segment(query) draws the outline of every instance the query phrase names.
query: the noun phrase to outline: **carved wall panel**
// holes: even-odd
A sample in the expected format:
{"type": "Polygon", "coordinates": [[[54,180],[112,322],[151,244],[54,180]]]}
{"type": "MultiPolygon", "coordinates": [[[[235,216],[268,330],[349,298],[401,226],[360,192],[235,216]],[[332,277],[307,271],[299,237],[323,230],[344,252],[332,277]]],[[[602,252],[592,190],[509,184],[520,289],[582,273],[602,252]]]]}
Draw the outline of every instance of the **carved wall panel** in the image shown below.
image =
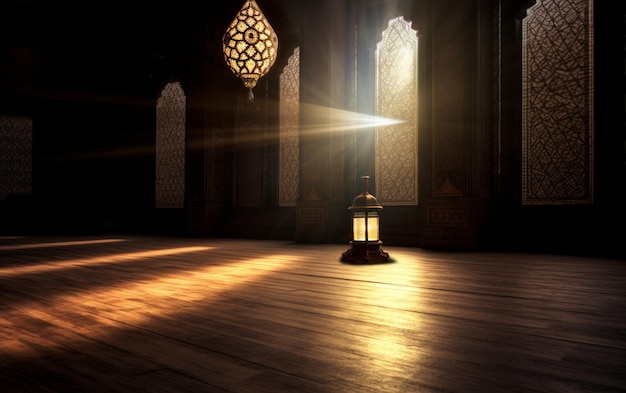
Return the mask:
{"type": "Polygon", "coordinates": [[[280,76],[280,93],[279,112],[280,120],[279,143],[279,206],[295,206],[298,198],[299,182],[299,115],[300,85],[299,81],[300,77],[300,49],[296,48],[293,55],[289,58],[288,62],[280,76]]]}
{"type": "Polygon", "coordinates": [[[185,159],[186,97],[179,82],[173,82],[165,86],[157,102],[156,115],[156,208],[184,208],[185,188],[185,159]]]}
{"type": "Polygon", "coordinates": [[[522,166],[522,203],[527,204],[588,204],[593,202],[593,30],[592,0],[539,0],[529,10],[522,23],[523,49],[522,166]]]}
{"type": "Polygon", "coordinates": [[[29,118],[24,118],[5,115],[0,115],[0,200],[4,200],[10,194],[32,194],[32,120],[29,118]]]}

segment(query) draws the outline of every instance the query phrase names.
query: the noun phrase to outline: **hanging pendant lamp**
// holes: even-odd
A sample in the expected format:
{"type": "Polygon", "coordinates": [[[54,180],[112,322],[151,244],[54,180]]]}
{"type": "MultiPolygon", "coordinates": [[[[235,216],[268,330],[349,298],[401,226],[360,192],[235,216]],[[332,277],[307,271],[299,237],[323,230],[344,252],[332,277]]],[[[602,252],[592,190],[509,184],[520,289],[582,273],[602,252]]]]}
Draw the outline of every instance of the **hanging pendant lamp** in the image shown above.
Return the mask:
{"type": "Polygon", "coordinates": [[[226,63],[233,73],[242,80],[244,86],[248,88],[248,98],[252,101],[254,97],[252,90],[256,85],[258,80],[268,72],[276,60],[278,48],[278,38],[276,34],[255,0],[247,0],[235,18],[228,27],[223,38],[223,52],[226,63]]]}

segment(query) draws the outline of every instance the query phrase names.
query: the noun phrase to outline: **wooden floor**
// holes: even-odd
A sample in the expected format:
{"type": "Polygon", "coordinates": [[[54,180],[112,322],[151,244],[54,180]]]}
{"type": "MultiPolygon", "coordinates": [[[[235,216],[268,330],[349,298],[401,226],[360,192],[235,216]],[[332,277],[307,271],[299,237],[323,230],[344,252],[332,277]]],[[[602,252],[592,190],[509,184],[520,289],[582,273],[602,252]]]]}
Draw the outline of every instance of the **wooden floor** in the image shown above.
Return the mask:
{"type": "Polygon", "coordinates": [[[346,392],[350,393],[431,392],[487,393],[492,392],[626,392],[626,260],[568,256],[474,252],[443,253],[411,248],[388,247],[393,263],[373,265],[348,265],[338,260],[347,245],[299,245],[288,242],[144,237],[95,237],[0,238],[0,392],[194,392],[346,392]]]}

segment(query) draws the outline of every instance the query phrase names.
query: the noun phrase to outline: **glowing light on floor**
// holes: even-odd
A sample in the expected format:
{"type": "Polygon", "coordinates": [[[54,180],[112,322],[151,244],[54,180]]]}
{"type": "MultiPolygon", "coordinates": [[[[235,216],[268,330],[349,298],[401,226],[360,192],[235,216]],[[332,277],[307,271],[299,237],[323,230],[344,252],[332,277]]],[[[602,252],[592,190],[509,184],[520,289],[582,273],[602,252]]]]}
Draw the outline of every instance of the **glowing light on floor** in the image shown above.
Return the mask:
{"type": "MultiPolygon", "coordinates": [[[[344,311],[350,318],[364,322],[362,334],[355,334],[361,354],[369,360],[367,366],[359,369],[363,380],[373,379],[380,368],[387,368],[392,364],[405,364],[410,363],[419,364],[419,360],[423,353],[415,344],[415,334],[420,335],[423,313],[426,308],[418,283],[420,274],[419,263],[413,255],[395,250],[392,255],[397,264],[408,263],[414,264],[411,268],[405,271],[401,269],[391,269],[385,264],[368,266],[367,275],[363,276],[354,272],[354,280],[363,281],[363,286],[351,286],[349,290],[354,292],[351,297],[363,299],[359,304],[347,304],[344,311]]],[[[341,330],[344,326],[333,326],[329,329],[341,330]]]]}
{"type": "Polygon", "coordinates": [[[83,259],[76,259],[48,262],[44,262],[33,265],[23,266],[15,266],[0,268],[0,277],[15,276],[17,275],[48,272],[61,269],[65,269],[73,267],[90,267],[101,264],[127,262],[146,258],[193,252],[204,251],[212,248],[195,246],[193,247],[184,247],[127,253],[103,255],[96,257],[91,257],[83,259]]]}
{"type": "MultiPolygon", "coordinates": [[[[156,318],[169,318],[176,319],[180,313],[194,313],[211,302],[240,286],[287,267],[297,261],[300,257],[289,255],[274,255],[256,259],[238,260],[230,263],[206,266],[196,269],[159,276],[157,279],[133,281],[131,275],[127,284],[119,284],[99,290],[81,291],[70,294],[64,293],[50,296],[44,304],[34,301],[14,309],[12,313],[39,319],[57,328],[67,329],[75,334],[55,338],[53,343],[46,342],[45,346],[63,346],[68,342],[83,340],[87,337],[105,340],[108,334],[114,334],[118,328],[126,329],[130,326],[139,329],[149,329],[149,323],[156,318]]],[[[18,340],[3,348],[4,352],[26,355],[29,350],[18,340]]],[[[156,254],[153,250],[144,254],[163,255],[177,249],[169,249],[156,254]]],[[[23,339],[29,341],[36,338],[28,336],[23,339]]],[[[197,255],[193,261],[202,261],[197,255]]],[[[213,255],[207,254],[208,261],[213,255]]],[[[136,256],[143,253],[132,253],[136,256]]],[[[198,247],[206,251],[205,247],[198,247]]]]}
{"type": "Polygon", "coordinates": [[[253,260],[239,261],[224,265],[215,265],[196,270],[166,276],[146,282],[136,283],[89,293],[79,297],[73,296],[64,296],[59,298],[59,302],[74,302],[78,300],[83,307],[98,309],[98,315],[110,314],[109,317],[125,324],[136,325],[144,323],[149,319],[174,314],[184,309],[195,306],[200,302],[206,302],[225,292],[266,275],[274,271],[285,268],[286,264],[294,261],[294,257],[276,256],[270,256],[253,260]]]}
{"type": "MultiPolygon", "coordinates": [[[[31,249],[36,248],[59,247],[81,245],[98,244],[127,241],[124,239],[97,239],[95,240],[74,241],[58,242],[34,243],[24,244],[20,244],[0,246],[0,250],[8,250],[31,249]]],[[[17,236],[12,238],[18,238],[17,236]]]]}

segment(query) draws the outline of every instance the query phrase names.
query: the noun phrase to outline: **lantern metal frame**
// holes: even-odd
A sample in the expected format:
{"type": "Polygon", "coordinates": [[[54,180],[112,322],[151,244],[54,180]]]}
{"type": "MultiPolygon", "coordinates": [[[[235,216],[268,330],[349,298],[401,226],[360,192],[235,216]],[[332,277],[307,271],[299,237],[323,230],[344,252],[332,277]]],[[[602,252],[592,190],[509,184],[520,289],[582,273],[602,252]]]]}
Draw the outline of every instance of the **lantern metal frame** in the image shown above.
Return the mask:
{"type": "Polygon", "coordinates": [[[379,227],[380,212],[383,208],[374,196],[368,193],[370,176],[361,176],[362,192],[354,198],[352,205],[347,209],[351,212],[352,218],[352,240],[350,243],[350,249],[343,253],[340,261],[352,263],[375,263],[388,262],[390,259],[388,252],[383,251],[379,233],[379,227]]]}

